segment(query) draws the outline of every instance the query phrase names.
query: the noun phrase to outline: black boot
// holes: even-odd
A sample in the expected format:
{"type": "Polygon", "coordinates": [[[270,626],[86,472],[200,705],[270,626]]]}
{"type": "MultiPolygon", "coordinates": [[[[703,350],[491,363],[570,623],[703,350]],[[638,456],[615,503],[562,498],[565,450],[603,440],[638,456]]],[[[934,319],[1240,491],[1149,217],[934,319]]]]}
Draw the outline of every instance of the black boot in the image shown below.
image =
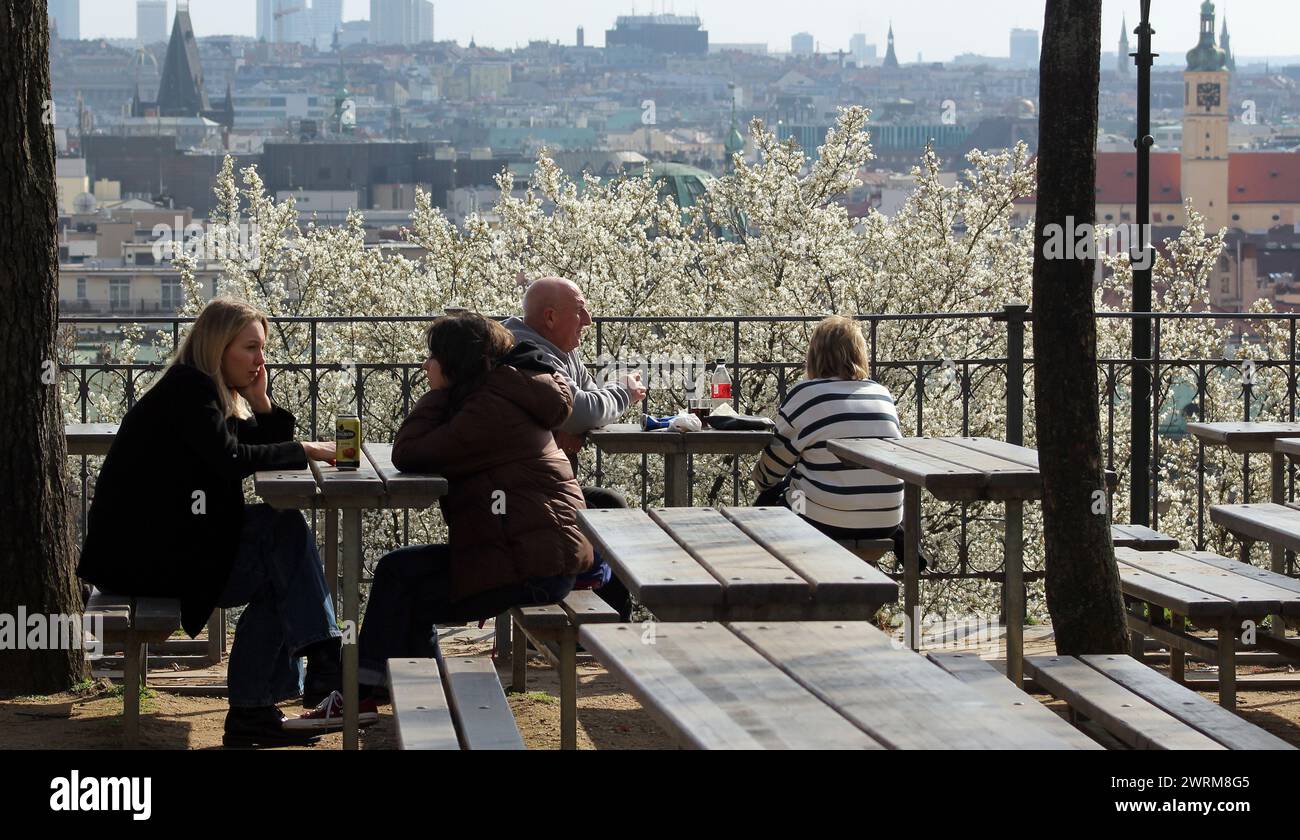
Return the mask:
{"type": "Polygon", "coordinates": [[[313,709],[333,691],[342,690],[341,639],[334,637],[312,646],[305,651],[307,661],[304,685],[303,704],[304,708],[313,709]]]}
{"type": "Polygon", "coordinates": [[[261,707],[231,707],[225,719],[223,745],[227,747],[254,747],[301,746],[315,743],[319,737],[318,732],[288,731],[281,727],[285,719],[276,706],[261,707]]]}

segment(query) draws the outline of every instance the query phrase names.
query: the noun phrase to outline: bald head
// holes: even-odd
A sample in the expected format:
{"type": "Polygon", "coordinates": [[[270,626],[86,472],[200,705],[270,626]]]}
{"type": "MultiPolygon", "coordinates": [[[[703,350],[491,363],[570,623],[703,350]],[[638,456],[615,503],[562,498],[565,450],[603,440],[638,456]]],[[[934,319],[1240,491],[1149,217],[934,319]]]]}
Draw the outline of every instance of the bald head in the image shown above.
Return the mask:
{"type": "Polygon", "coordinates": [[[523,300],[523,316],[525,324],[564,352],[570,352],[579,345],[582,329],[592,321],[586,307],[586,301],[579,287],[570,280],[553,275],[535,280],[528,285],[523,300]]]}

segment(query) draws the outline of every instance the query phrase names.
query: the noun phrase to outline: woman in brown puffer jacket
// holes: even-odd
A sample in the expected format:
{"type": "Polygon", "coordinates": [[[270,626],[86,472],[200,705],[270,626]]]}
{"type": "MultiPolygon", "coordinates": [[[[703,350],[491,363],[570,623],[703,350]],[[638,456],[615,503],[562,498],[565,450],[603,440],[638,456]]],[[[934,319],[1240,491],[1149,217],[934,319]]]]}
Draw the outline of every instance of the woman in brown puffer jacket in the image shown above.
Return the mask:
{"type": "Polygon", "coordinates": [[[428,331],[429,357],[424,366],[432,390],[418,401],[398,431],[391,458],[399,470],[438,473],[448,478],[450,490],[440,503],[449,529],[449,544],[412,546],[389,553],[378,563],[359,642],[362,688],[386,684],[386,659],[393,657],[432,657],[434,624],[463,622],[495,616],[513,606],[555,603],[569,593],[576,575],[591,566],[592,548],[577,526],[577,511],[586,506],[566,455],[556,446],[550,430],[561,425],[571,408],[573,398],[563,377],[545,361],[540,349],[524,341],[516,345],[508,329],[474,312],[439,318],[428,331]]]}

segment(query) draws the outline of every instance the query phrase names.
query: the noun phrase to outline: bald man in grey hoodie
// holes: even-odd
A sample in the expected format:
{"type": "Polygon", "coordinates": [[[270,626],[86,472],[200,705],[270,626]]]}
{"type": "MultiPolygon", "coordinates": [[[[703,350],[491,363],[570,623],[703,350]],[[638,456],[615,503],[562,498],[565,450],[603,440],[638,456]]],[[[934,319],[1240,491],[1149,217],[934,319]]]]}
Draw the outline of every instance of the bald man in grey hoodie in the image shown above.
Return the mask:
{"type": "MultiPolygon", "coordinates": [[[[570,280],[552,276],[536,279],[528,285],[523,300],[523,318],[513,317],[503,322],[518,340],[527,340],[541,348],[548,359],[564,376],[573,394],[573,408],[568,418],[553,433],[557,444],[568,454],[576,476],[578,472],[577,454],[585,443],[586,432],[617,422],[629,408],[643,399],[646,392],[639,372],[621,375],[615,382],[600,384],[589,373],[578,352],[583,329],[593,322],[580,287],[570,280]]],[[[596,590],[605,601],[619,610],[624,622],[630,617],[630,605],[627,590],[615,577],[596,590]]],[[[605,488],[582,487],[588,508],[625,508],[629,505],[622,494],[605,488]]]]}

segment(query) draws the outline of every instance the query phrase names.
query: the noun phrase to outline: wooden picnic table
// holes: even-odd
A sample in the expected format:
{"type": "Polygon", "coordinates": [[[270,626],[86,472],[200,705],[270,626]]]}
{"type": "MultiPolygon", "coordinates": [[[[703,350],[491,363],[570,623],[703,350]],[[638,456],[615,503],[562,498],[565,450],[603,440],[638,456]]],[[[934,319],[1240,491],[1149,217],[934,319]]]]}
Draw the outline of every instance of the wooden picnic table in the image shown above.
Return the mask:
{"type": "MultiPolygon", "coordinates": [[[[1284,628],[1285,622],[1300,619],[1300,581],[1208,552],[1196,551],[1139,551],[1123,548],[1116,550],[1122,592],[1130,604],[1128,619],[1135,659],[1143,659],[1143,636],[1150,636],[1171,646],[1171,677],[1181,683],[1184,678],[1184,653],[1189,652],[1204,660],[1218,663],[1220,705],[1235,710],[1237,642],[1247,621],[1259,622],[1268,615],[1280,616],[1275,621],[1284,628]],[[1215,627],[1219,632],[1217,643],[1188,634],[1184,627],[1188,620],[1198,627],[1215,627]],[[1170,610],[1172,622],[1164,622],[1163,610],[1170,610]]],[[[1300,644],[1274,636],[1257,633],[1257,645],[1300,659],[1300,644]]]]}
{"type": "Polygon", "coordinates": [[[898,600],[898,584],[784,507],[757,508],[727,507],[721,508],[594,509],[579,511],[579,525],[636,599],[662,621],[870,619],[881,605],[898,600]]]}
{"type": "MultiPolygon", "coordinates": [[[[786,622],[595,624],[580,628],[579,642],[624,683],[682,747],[708,749],[1100,749],[1098,745],[1022,691],[1001,680],[973,680],[967,667],[962,678],[898,643],[868,622],[786,622]]],[[[970,666],[996,672],[973,656],[970,666]]]]}
{"type": "MultiPolygon", "coordinates": [[[[340,538],[338,514],[342,514],[343,585],[341,618],[351,630],[354,642],[359,620],[360,583],[362,555],[362,511],[370,509],[425,509],[447,492],[447,481],[440,476],[400,473],[391,463],[391,444],[367,443],[362,447],[366,458],[358,470],[342,470],[312,461],[307,469],[259,472],[255,474],[256,493],[274,507],[281,509],[322,509],[325,514],[326,534],[325,574],[332,593],[336,593],[340,538]]],[[[356,749],[358,745],[358,649],[355,643],[342,645],[344,712],[344,749],[356,749]]]]}
{"type": "MultiPolygon", "coordinates": [[[[904,481],[904,599],[909,646],[916,650],[920,645],[919,556],[921,533],[921,493],[923,489],[943,501],[1001,501],[1005,507],[1005,576],[1004,589],[1008,677],[1019,686],[1023,678],[1023,628],[1025,613],[1025,595],[1023,581],[1023,502],[1042,498],[1042,483],[1036,450],[992,439],[977,437],[921,438],[830,440],[828,449],[843,461],[873,469],[904,481]]],[[[1113,471],[1107,471],[1108,484],[1113,488],[1116,478],[1113,471]]]]}
{"type": "Polygon", "coordinates": [[[688,507],[690,503],[690,485],[688,471],[688,456],[708,454],[757,454],[764,449],[771,437],[771,431],[720,431],[706,428],[698,432],[679,432],[667,430],[644,431],[639,423],[614,424],[588,432],[588,439],[602,452],[608,454],[656,454],[664,456],[665,474],[665,504],[669,507],[688,507]]]}
{"type": "Polygon", "coordinates": [[[68,454],[72,456],[102,456],[107,454],[118,431],[119,424],[105,423],[87,423],[83,424],[65,424],[65,435],[68,454]]]}

